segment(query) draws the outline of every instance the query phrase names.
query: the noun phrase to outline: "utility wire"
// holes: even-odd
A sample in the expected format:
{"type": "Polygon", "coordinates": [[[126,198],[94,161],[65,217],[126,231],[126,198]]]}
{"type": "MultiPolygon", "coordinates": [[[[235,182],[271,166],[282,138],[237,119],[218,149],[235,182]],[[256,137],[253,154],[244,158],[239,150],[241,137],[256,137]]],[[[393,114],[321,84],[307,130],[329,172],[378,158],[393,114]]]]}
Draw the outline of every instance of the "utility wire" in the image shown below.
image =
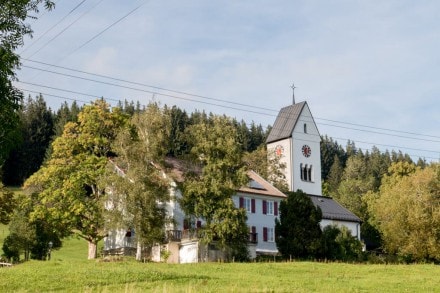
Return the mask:
{"type": "Polygon", "coordinates": [[[108,79],[125,83],[142,86],[159,90],[167,91],[173,93],[186,95],[195,97],[209,100],[223,102],[229,104],[257,109],[269,111],[274,112],[279,112],[275,110],[262,107],[254,106],[236,102],[229,101],[221,99],[209,97],[201,95],[193,94],[181,91],[178,91],[161,87],[151,85],[143,83],[135,82],[118,78],[113,77],[106,75],[97,74],[65,67],[38,61],[33,60],[24,58],[22,58],[23,60],[40,64],[58,68],[89,75],[108,79]]]}
{"type": "MultiPolygon", "coordinates": [[[[97,74],[75,69],[34,60],[30,59],[23,58],[23,60],[48,66],[58,68],[89,75],[99,77],[130,84],[137,85],[170,92],[180,94],[191,96],[204,99],[216,101],[239,106],[268,111],[278,113],[278,110],[261,107],[234,102],[221,99],[208,97],[201,95],[193,94],[185,92],[150,85],[143,83],[135,82],[105,75],[97,74]]],[[[418,133],[402,131],[393,129],[383,128],[359,124],[323,118],[317,117],[313,117],[317,120],[327,121],[341,124],[345,124],[355,126],[367,128],[394,132],[419,136],[422,136],[434,138],[440,138],[440,136],[429,135],[418,133]]],[[[62,73],[58,72],[50,71],[28,66],[28,67],[36,70],[40,70],[52,73],[67,76],[62,73]]],[[[414,139],[409,137],[395,135],[386,133],[386,135],[390,135],[399,137],[414,139]]],[[[321,123],[321,125],[327,125],[331,126],[344,128],[343,126],[332,125],[321,123]]],[[[277,116],[264,113],[255,112],[258,114],[273,116],[277,116]]],[[[385,134],[380,132],[368,131],[374,133],[385,134]]],[[[440,142],[433,140],[427,140],[425,141],[440,142]]],[[[369,132],[366,130],[359,130],[364,131],[369,132]]],[[[349,129],[353,128],[344,127],[349,129]]],[[[72,77],[72,75],[66,75],[72,77]]],[[[75,76],[74,78],[80,78],[75,76]]],[[[100,82],[99,80],[94,82],[100,82]]]]}
{"type": "MultiPolygon", "coordinates": [[[[33,42],[19,53],[21,55],[34,45],[43,37],[62,22],[71,14],[83,4],[86,0],[83,0],[78,4],[71,10],[61,19],[55,24],[47,30],[33,42]]],[[[35,53],[30,56],[37,54],[35,53]]],[[[39,51],[38,49],[37,53],[39,51]]],[[[41,48],[40,49],[41,51],[41,48]]]]}
{"type": "MultiPolygon", "coordinates": [[[[329,136],[329,138],[331,138],[335,140],[339,140],[350,141],[356,143],[360,143],[372,145],[376,146],[380,146],[391,147],[399,149],[403,149],[421,151],[425,152],[438,153],[438,152],[427,150],[412,148],[403,147],[394,145],[379,144],[375,143],[360,141],[351,139],[336,137],[329,136]]],[[[41,92],[42,91],[36,91],[24,88],[19,88],[20,90],[34,93],[61,99],[74,101],[79,102],[86,104],[90,103],[90,101],[87,101],[78,99],[70,98],[63,96],[50,94],[41,92]]],[[[436,158],[432,157],[413,154],[406,154],[412,157],[416,157],[435,160],[439,160],[439,158],[436,158]]],[[[357,145],[356,149],[368,151],[368,149],[362,148],[358,147],[357,145]]],[[[121,102],[121,100],[111,99],[105,99],[114,101],[118,102],[121,102]]],[[[314,142],[316,141],[308,140],[306,138],[305,142],[314,142]]],[[[87,95],[90,96],[88,94],[80,93],[77,94],[87,95]]],[[[98,96],[94,96],[92,97],[96,97],[98,96]]],[[[67,91],[70,92],[72,91],[67,91]]]]}
{"type": "Polygon", "coordinates": [[[49,40],[42,46],[36,51],[26,58],[31,58],[37,54],[43,49],[50,43],[52,42],[67,30],[77,22],[83,17],[91,11],[102,2],[105,0],[100,0],[99,2],[95,3],[96,4],[83,13],[77,18],[57,34],[49,40]]]}
{"type": "Polygon", "coordinates": [[[139,5],[117,20],[98,33],[96,34],[91,38],[76,48],[66,55],[62,57],[56,62],[55,63],[57,64],[61,62],[91,42],[100,36],[114,26],[126,18],[140,8],[146,4],[148,2],[143,2],[143,3],[139,5]]]}
{"type": "MultiPolygon", "coordinates": [[[[25,82],[18,82],[20,83],[27,84],[29,85],[42,87],[55,90],[67,92],[82,95],[96,98],[100,98],[100,96],[68,90],[54,87],[37,84],[33,83],[25,82]]],[[[357,142],[368,144],[398,148],[401,148],[411,150],[421,151],[433,153],[438,153],[438,151],[427,150],[423,149],[411,148],[393,145],[380,144],[368,142],[360,141],[357,142]]],[[[119,99],[106,98],[106,99],[117,102],[121,102],[121,100],[119,99]]],[[[145,91],[156,95],[163,95],[165,94],[159,93],[153,93],[155,92],[145,91]]],[[[232,108],[236,110],[246,111],[248,110],[242,109],[232,108]]],[[[349,140],[351,139],[343,138],[337,138],[335,139],[349,140]]],[[[317,134],[309,134],[311,135],[320,136],[317,134]]],[[[222,107],[231,108],[233,107],[223,106],[222,107]]],[[[207,104],[213,105],[210,103],[204,102],[207,104]]],[[[145,90],[138,89],[137,90],[143,91],[145,90]]],[[[182,98],[186,100],[190,100],[190,99],[182,98]]],[[[176,98],[180,98],[182,97],[174,97],[176,98]]],[[[328,125],[331,126],[335,126],[333,125],[328,125]]],[[[359,131],[363,131],[365,130],[361,130],[359,131]]],[[[263,113],[258,113],[261,114],[263,113]]],[[[346,128],[349,129],[351,128],[346,128]]]]}
{"type": "MultiPolygon", "coordinates": [[[[196,100],[190,98],[182,97],[174,95],[167,94],[156,91],[152,91],[139,88],[131,87],[113,83],[72,75],[34,67],[25,65],[22,67],[39,70],[60,75],[79,79],[94,82],[128,89],[156,95],[164,96],[172,98],[201,103],[230,109],[248,112],[267,116],[276,117],[276,115],[272,114],[255,111],[250,110],[241,108],[233,107],[207,102],[196,100]]],[[[410,139],[432,142],[440,142],[440,141],[436,140],[412,137],[400,135],[389,133],[385,133],[376,131],[361,129],[325,123],[317,122],[317,124],[322,125],[333,127],[348,129],[362,132],[371,133],[396,137],[410,139]]],[[[305,121],[300,119],[300,121],[309,122],[311,121],[305,121]]],[[[322,119],[326,120],[333,121],[328,119],[322,119]]],[[[49,87],[44,85],[43,85],[43,87],[49,87]]],[[[337,123],[343,123],[338,121],[337,123]]],[[[37,84],[33,84],[37,86],[37,84]]]]}

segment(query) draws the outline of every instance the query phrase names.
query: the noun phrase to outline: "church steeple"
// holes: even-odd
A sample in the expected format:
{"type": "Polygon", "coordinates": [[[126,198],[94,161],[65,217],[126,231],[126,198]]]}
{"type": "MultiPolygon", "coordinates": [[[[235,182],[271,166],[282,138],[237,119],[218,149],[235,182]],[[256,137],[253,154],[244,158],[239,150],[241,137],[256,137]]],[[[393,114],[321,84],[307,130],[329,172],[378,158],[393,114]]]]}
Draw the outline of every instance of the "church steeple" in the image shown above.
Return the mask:
{"type": "MultiPolygon", "coordinates": [[[[304,101],[299,103],[288,106],[281,109],[275,121],[266,141],[269,155],[275,154],[286,167],[284,171],[289,190],[294,191],[300,189],[309,194],[316,195],[322,195],[321,178],[320,145],[320,135],[309,108],[307,102],[304,101]]],[[[295,89],[294,84],[291,89],[295,89]]]]}

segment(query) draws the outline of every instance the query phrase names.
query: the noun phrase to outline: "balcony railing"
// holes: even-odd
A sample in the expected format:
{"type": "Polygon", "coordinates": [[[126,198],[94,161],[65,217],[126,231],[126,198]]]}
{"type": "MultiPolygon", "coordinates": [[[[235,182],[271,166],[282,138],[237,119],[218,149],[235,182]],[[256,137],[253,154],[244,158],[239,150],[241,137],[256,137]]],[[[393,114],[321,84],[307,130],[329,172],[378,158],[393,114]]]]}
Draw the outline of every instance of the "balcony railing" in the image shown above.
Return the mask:
{"type": "Polygon", "coordinates": [[[182,231],[180,230],[170,230],[166,231],[166,237],[167,241],[180,241],[182,238],[182,231]]]}

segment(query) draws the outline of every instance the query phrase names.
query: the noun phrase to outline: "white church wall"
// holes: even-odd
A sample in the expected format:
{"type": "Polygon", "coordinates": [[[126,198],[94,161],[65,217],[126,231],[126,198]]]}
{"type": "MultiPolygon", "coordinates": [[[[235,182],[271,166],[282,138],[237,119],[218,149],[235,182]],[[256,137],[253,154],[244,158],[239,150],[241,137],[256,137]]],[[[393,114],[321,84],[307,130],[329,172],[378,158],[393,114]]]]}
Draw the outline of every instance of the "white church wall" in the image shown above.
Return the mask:
{"type": "Polygon", "coordinates": [[[278,156],[280,163],[285,164],[284,174],[290,191],[293,187],[293,179],[294,177],[292,171],[293,169],[292,164],[293,166],[292,145],[291,138],[286,139],[271,143],[267,145],[268,154],[269,153],[272,155],[278,156]]]}
{"type": "Polygon", "coordinates": [[[326,226],[333,225],[340,227],[344,226],[350,230],[352,236],[358,238],[356,239],[360,240],[360,223],[344,221],[336,220],[322,219],[320,223],[321,229],[325,228],[326,226]]]}
{"type": "Polygon", "coordinates": [[[309,194],[318,195],[322,195],[321,176],[321,166],[320,143],[321,139],[317,128],[314,122],[309,108],[305,105],[292,134],[292,139],[290,140],[293,157],[293,186],[292,191],[295,191],[299,189],[309,194]],[[312,181],[301,180],[301,164],[308,167],[312,166],[312,181]],[[303,153],[303,146],[309,146],[311,150],[310,156],[306,157],[303,153]],[[306,124],[306,132],[305,134],[304,124],[306,124]]]}

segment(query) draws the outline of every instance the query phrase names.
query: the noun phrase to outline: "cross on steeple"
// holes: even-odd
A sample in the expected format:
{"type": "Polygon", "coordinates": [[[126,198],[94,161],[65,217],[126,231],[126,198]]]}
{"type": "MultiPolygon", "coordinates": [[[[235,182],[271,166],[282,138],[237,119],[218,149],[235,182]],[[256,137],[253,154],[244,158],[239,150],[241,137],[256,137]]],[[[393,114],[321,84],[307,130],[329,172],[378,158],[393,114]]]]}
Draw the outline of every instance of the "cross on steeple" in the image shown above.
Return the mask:
{"type": "Polygon", "coordinates": [[[292,86],[291,86],[293,94],[292,99],[293,97],[293,104],[295,104],[295,98],[294,91],[296,87],[295,88],[294,83],[292,83],[292,86]]]}

